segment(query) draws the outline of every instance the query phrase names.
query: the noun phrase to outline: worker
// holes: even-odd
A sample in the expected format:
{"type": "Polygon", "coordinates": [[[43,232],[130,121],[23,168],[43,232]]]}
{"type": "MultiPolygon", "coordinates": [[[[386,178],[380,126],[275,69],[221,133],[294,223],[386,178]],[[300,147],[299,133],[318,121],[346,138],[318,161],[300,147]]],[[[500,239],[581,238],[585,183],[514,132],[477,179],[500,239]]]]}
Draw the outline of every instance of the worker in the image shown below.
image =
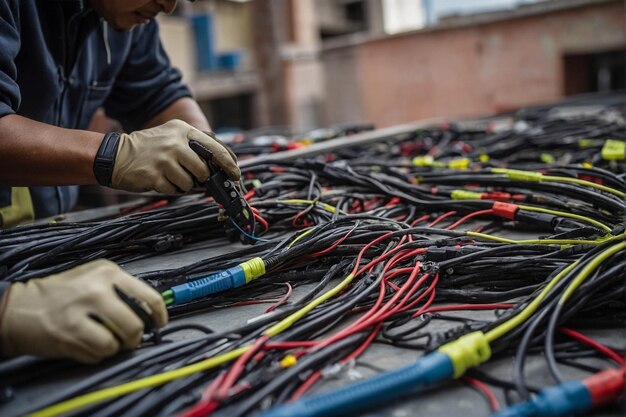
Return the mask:
{"type": "MultiPolygon", "coordinates": [[[[212,135],[207,120],[181,79],[180,71],[172,67],[159,39],[158,26],[154,18],[160,12],[171,13],[177,0],[5,0],[0,3],[0,221],[6,226],[67,211],[77,202],[77,185],[95,183],[132,192],[155,191],[169,195],[189,191],[196,182],[204,182],[210,174],[207,164],[189,148],[188,141],[193,138],[211,151],[215,164],[235,181],[240,175],[235,156],[212,135]],[[100,108],[121,123],[126,133],[98,133],[86,130],[95,111],[100,108]]],[[[4,356],[27,354],[75,359],[84,362],[96,362],[122,349],[133,349],[140,342],[144,324],[119,295],[119,291],[137,300],[160,327],[166,323],[167,315],[162,299],[157,292],[108,261],[101,260],[49,277],[0,286],[0,354],[4,356]]]]}

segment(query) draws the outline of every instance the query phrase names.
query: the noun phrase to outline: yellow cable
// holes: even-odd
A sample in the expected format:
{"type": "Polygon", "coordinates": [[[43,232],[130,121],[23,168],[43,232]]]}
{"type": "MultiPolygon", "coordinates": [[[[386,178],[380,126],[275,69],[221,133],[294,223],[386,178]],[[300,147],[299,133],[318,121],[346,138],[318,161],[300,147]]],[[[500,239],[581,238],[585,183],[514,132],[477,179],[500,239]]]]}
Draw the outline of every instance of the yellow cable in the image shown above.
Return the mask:
{"type": "Polygon", "coordinates": [[[312,301],[304,307],[293,313],[265,331],[264,334],[265,334],[271,337],[276,335],[284,331],[293,325],[294,323],[316,307],[341,291],[354,279],[354,275],[351,272],[343,281],[333,288],[312,301]]]}
{"type": "Polygon", "coordinates": [[[288,246],[288,248],[291,248],[295,243],[301,239],[314,231],[317,226],[314,227],[307,230],[302,233],[291,242],[288,246]]]}
{"type": "MultiPolygon", "coordinates": [[[[249,349],[251,344],[197,363],[173,370],[154,375],[89,393],[58,403],[28,415],[28,417],[51,417],[70,412],[83,407],[127,394],[142,389],[161,385],[170,381],[219,366],[237,358],[249,349]]],[[[333,288],[315,299],[300,309],[265,331],[265,335],[274,336],[284,331],[309,312],[319,305],[340,292],[355,278],[352,272],[341,282],[333,288]]]]}
{"type": "Polygon", "coordinates": [[[575,261],[555,276],[533,301],[524,308],[520,313],[486,333],[487,340],[491,343],[501,337],[518,327],[532,315],[549,292],[555,285],[574,268],[578,265],[579,261],[575,261]]]}
{"type": "MultiPolygon", "coordinates": [[[[299,199],[289,199],[287,200],[276,200],[276,203],[288,204],[303,205],[315,205],[320,207],[332,213],[336,213],[336,208],[326,203],[309,200],[299,199]]],[[[344,211],[340,210],[338,211],[342,214],[346,214],[344,211]]]]}
{"type": "Polygon", "coordinates": [[[560,298],[559,304],[564,304],[576,290],[589,276],[596,269],[608,258],[620,251],[626,249],[626,242],[620,242],[604,251],[590,261],[581,271],[571,283],[560,298]]]}
{"type": "Polygon", "coordinates": [[[216,367],[235,359],[240,356],[252,346],[250,345],[237,349],[197,363],[180,368],[147,377],[82,395],[56,404],[35,412],[28,415],[28,417],[51,417],[70,412],[83,407],[127,394],[142,389],[157,386],[173,380],[187,376],[216,367]]]}
{"type": "Polygon", "coordinates": [[[519,205],[519,208],[524,210],[544,213],[551,214],[563,217],[567,217],[587,222],[600,228],[609,233],[612,229],[604,224],[588,217],[566,212],[559,211],[553,210],[537,207],[523,205],[519,205]]]}
{"type": "Polygon", "coordinates": [[[589,181],[575,178],[563,177],[547,175],[543,175],[541,179],[548,181],[560,182],[573,183],[586,186],[604,191],[615,195],[622,198],[626,197],[625,193],[610,187],[609,187],[589,181]]]}
{"type": "Polygon", "coordinates": [[[490,240],[502,243],[518,244],[518,241],[491,235],[477,232],[467,231],[466,235],[474,237],[481,238],[486,240],[490,240]]]}
{"type": "Polygon", "coordinates": [[[544,244],[567,245],[585,244],[594,245],[598,245],[604,243],[607,239],[599,240],[587,240],[565,239],[546,239],[524,240],[513,240],[496,236],[475,232],[468,231],[465,235],[470,236],[503,243],[516,244],[544,244]]]}
{"type": "Polygon", "coordinates": [[[495,174],[502,174],[511,179],[518,181],[539,182],[548,181],[557,182],[572,183],[598,189],[615,195],[622,198],[626,196],[624,192],[599,184],[588,181],[575,178],[563,177],[551,175],[545,175],[539,172],[502,168],[492,168],[491,172],[495,174]]]}

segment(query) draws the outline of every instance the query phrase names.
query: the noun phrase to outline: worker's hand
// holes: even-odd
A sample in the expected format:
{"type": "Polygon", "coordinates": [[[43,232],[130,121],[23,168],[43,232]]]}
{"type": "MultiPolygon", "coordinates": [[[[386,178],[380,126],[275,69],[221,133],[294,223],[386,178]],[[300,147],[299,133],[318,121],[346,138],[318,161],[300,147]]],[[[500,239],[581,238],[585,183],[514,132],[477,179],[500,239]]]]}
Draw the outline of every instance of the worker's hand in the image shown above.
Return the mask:
{"type": "Polygon", "coordinates": [[[71,358],[84,363],[94,363],[112,355],[122,349],[133,349],[140,343],[144,328],[143,322],[117,294],[116,289],[137,300],[152,317],[157,326],[164,326],[168,320],[167,312],[161,295],[149,286],[125,272],[114,263],[106,260],[97,260],[58,274],[41,279],[33,279],[25,283],[15,282],[5,293],[4,312],[0,311],[0,350],[3,355],[10,356],[29,354],[53,358],[71,358]]]}
{"type": "Polygon", "coordinates": [[[233,153],[225,146],[214,138],[179,120],[172,120],[160,126],[121,135],[112,175],[111,186],[129,191],[140,192],[153,190],[165,194],[177,194],[191,190],[194,185],[194,177],[199,184],[205,182],[210,175],[208,165],[189,147],[188,141],[193,139],[201,143],[212,152],[215,164],[225,171],[229,178],[235,181],[240,179],[240,171],[233,153]]]}

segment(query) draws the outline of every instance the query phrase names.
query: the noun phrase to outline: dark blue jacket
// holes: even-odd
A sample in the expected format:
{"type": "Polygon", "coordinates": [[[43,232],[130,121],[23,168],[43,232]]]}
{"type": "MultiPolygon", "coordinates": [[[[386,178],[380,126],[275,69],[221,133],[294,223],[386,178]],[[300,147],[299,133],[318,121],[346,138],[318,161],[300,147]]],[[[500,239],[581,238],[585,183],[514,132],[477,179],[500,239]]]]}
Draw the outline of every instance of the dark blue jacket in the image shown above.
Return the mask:
{"type": "MultiPolygon", "coordinates": [[[[68,0],[1,0],[0,5],[0,117],[14,113],[38,121],[65,128],[85,129],[97,107],[104,107],[107,115],[120,121],[127,132],[139,129],[144,123],[181,97],[190,96],[190,92],[181,81],[180,71],[172,67],[159,39],[157,22],[153,21],[124,32],[113,29],[84,1],[68,0]]],[[[44,217],[68,211],[75,204],[77,197],[77,186],[67,187],[30,187],[36,217],[44,217]]],[[[0,186],[0,208],[10,205],[10,188],[0,186]]]]}

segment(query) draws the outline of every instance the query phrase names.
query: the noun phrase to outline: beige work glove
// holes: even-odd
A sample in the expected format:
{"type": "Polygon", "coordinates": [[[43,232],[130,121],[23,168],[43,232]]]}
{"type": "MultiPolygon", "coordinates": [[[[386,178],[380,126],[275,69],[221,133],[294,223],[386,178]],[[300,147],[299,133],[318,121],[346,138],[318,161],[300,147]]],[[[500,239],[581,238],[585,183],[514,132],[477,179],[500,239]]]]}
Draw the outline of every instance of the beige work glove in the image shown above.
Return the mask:
{"type": "Polygon", "coordinates": [[[106,260],[97,260],[46,278],[14,283],[5,291],[4,309],[0,313],[0,352],[6,356],[28,354],[52,358],[70,358],[85,363],[94,363],[113,355],[121,349],[133,349],[140,343],[144,328],[143,322],[117,294],[115,288],[136,299],[153,318],[155,325],[162,326],[168,322],[168,315],[161,295],[146,284],[125,272],[114,263],[106,260]]]}
{"type": "Polygon", "coordinates": [[[141,192],[153,190],[165,194],[177,194],[191,190],[194,185],[194,177],[199,184],[205,182],[210,175],[208,165],[189,146],[188,142],[193,139],[201,143],[212,152],[215,164],[225,171],[228,177],[236,182],[240,179],[240,173],[235,155],[211,134],[205,133],[180,120],[173,120],[159,126],[126,134],[121,134],[111,180],[112,187],[134,192],[141,192]]]}

